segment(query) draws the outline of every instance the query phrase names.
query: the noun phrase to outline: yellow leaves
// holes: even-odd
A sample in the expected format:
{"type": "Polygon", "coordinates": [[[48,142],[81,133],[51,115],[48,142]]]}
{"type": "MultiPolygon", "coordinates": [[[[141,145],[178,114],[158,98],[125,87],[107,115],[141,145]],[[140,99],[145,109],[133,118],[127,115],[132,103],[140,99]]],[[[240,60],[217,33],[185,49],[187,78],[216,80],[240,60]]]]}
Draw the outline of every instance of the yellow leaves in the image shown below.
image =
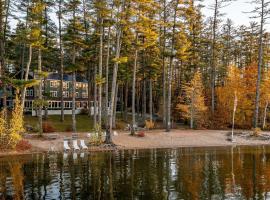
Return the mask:
{"type": "Polygon", "coordinates": [[[98,75],[97,76],[95,81],[97,85],[101,85],[105,83],[106,82],[105,78],[98,75]]]}
{"type": "Polygon", "coordinates": [[[111,60],[115,63],[121,64],[129,62],[128,61],[128,57],[118,57],[120,58],[115,58],[111,60]]]}
{"type": "Polygon", "coordinates": [[[149,120],[145,120],[145,125],[147,129],[153,129],[155,126],[154,122],[149,120]]]}
{"type": "Polygon", "coordinates": [[[24,128],[23,113],[23,108],[19,99],[17,95],[16,95],[14,103],[15,104],[12,112],[12,116],[10,122],[10,129],[9,127],[10,135],[10,143],[12,147],[15,147],[17,143],[21,138],[21,136],[20,134],[24,132],[24,128]]]}
{"type": "Polygon", "coordinates": [[[265,72],[263,80],[261,86],[261,97],[262,103],[263,101],[265,105],[265,103],[270,101],[270,70],[269,70],[265,72]]]}
{"type": "Polygon", "coordinates": [[[193,120],[200,126],[202,125],[203,118],[207,109],[205,105],[205,101],[203,93],[204,88],[202,82],[202,78],[200,72],[196,72],[193,78],[190,83],[185,85],[183,89],[184,89],[184,97],[180,97],[180,102],[177,106],[177,108],[185,118],[193,120]]]}
{"type": "Polygon", "coordinates": [[[232,115],[234,106],[234,102],[235,94],[236,93],[238,101],[238,105],[236,111],[235,119],[235,123],[238,127],[247,128],[251,127],[254,107],[255,90],[256,74],[256,66],[252,65],[247,67],[242,71],[238,68],[234,66],[231,66],[228,71],[227,77],[225,81],[225,85],[217,88],[216,92],[217,96],[217,112],[222,119],[222,123],[226,124],[230,124],[232,120],[232,115]]]}
{"type": "Polygon", "coordinates": [[[1,112],[0,117],[0,148],[15,148],[16,144],[21,140],[21,136],[20,134],[24,132],[23,121],[23,109],[20,101],[17,95],[16,94],[14,105],[14,107],[12,111],[12,115],[10,120],[9,122],[5,119],[3,114],[1,112]]]}

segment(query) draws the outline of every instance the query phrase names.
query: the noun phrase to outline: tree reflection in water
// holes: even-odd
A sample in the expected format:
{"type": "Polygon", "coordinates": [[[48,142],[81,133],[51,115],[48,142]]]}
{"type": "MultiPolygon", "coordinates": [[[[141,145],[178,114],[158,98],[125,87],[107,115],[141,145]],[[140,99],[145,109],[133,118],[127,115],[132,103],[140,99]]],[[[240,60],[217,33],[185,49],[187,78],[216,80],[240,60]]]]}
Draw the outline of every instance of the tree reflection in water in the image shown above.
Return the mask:
{"type": "Polygon", "coordinates": [[[184,148],[168,150],[132,150],[109,152],[90,153],[82,155],[44,154],[39,154],[20,156],[11,156],[0,159],[0,199],[39,199],[43,198],[50,199],[131,199],[233,199],[265,199],[270,197],[270,147],[225,147],[223,148],[184,148]]]}

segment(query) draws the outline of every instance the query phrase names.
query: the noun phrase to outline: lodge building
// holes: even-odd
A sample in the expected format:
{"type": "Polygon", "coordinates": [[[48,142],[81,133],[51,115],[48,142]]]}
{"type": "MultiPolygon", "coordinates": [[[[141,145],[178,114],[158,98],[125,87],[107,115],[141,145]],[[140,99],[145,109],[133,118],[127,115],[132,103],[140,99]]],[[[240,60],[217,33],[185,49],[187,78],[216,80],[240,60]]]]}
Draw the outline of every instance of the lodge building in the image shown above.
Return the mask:
{"type": "MultiPolygon", "coordinates": [[[[43,98],[48,102],[47,111],[48,115],[60,115],[61,111],[61,93],[60,82],[61,78],[59,73],[50,73],[42,82],[42,88],[43,98]]],[[[92,115],[94,111],[94,104],[93,100],[89,101],[88,96],[88,82],[85,78],[78,74],[76,77],[76,114],[78,114],[84,109],[89,109],[88,105],[90,102],[91,111],[92,115]]],[[[72,110],[72,75],[64,74],[63,81],[63,86],[64,108],[64,114],[71,114],[72,110]]],[[[34,107],[34,100],[37,99],[37,87],[36,86],[27,88],[25,98],[24,112],[33,114],[31,115],[36,115],[36,110],[34,107]]],[[[8,107],[12,107],[13,103],[14,93],[11,88],[7,88],[7,103],[8,107]]],[[[33,73],[30,72],[29,79],[34,79],[33,73]]]]}

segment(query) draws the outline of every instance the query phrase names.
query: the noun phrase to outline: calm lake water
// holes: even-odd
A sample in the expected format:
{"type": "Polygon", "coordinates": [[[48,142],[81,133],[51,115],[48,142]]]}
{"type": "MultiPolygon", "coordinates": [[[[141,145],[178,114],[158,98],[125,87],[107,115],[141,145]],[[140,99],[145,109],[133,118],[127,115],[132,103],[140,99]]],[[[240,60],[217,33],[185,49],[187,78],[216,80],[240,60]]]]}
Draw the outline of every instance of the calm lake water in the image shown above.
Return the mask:
{"type": "Polygon", "coordinates": [[[77,154],[71,154],[67,155],[59,154],[38,154],[0,158],[0,199],[121,199],[224,199],[270,199],[270,147],[261,147],[188,148],[157,150],[135,150],[111,152],[88,153],[83,155],[77,154]]]}

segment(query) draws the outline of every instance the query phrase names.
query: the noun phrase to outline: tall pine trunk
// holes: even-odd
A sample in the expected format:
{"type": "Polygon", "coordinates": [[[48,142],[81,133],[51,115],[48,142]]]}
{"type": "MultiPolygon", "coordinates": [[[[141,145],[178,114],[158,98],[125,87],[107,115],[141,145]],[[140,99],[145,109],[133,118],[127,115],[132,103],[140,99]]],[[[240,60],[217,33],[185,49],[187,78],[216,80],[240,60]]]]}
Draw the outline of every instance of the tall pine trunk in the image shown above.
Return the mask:
{"type": "Polygon", "coordinates": [[[64,119],[64,100],[63,91],[64,93],[63,86],[64,69],[63,58],[64,60],[63,56],[62,41],[62,25],[61,21],[62,13],[62,0],[59,0],[58,11],[58,24],[59,42],[59,46],[60,64],[60,86],[61,104],[61,120],[63,123],[64,119]]]}
{"type": "Polygon", "coordinates": [[[153,97],[152,84],[152,80],[150,77],[149,82],[149,109],[150,121],[152,124],[153,118],[153,97]]]}
{"type": "Polygon", "coordinates": [[[133,72],[132,89],[132,120],[131,135],[134,135],[135,134],[135,130],[134,130],[136,122],[136,112],[135,108],[136,92],[136,79],[137,63],[138,51],[137,48],[135,51],[135,55],[133,68],[133,72]]]}
{"type": "Polygon", "coordinates": [[[263,127],[262,128],[264,129],[266,125],[266,121],[267,115],[268,104],[269,104],[267,100],[264,110],[263,124],[263,127]]]}
{"type": "Polygon", "coordinates": [[[110,53],[110,39],[111,31],[111,27],[109,27],[108,30],[108,34],[107,49],[106,66],[106,76],[105,93],[105,103],[106,115],[105,113],[106,119],[106,129],[108,129],[109,123],[109,112],[108,108],[109,100],[109,69],[110,53]]]}
{"type": "Polygon", "coordinates": [[[143,99],[142,97],[143,101],[143,120],[146,120],[146,103],[147,99],[146,98],[146,80],[144,77],[143,84],[143,99]]]}
{"type": "Polygon", "coordinates": [[[261,18],[260,25],[259,40],[259,44],[258,61],[258,67],[256,87],[256,93],[255,106],[254,117],[254,121],[253,125],[255,129],[256,127],[257,129],[258,125],[259,107],[260,95],[261,74],[261,70],[263,58],[263,32],[264,24],[265,18],[264,20],[265,5],[264,0],[261,0],[261,14],[260,12],[261,18]]]}
{"type": "Polygon", "coordinates": [[[97,67],[95,64],[94,69],[94,110],[93,119],[93,123],[95,130],[97,127],[97,85],[96,81],[97,75],[96,77],[97,73],[97,67]]]}
{"type": "MultiPolygon", "coordinates": [[[[99,79],[103,78],[102,77],[103,58],[103,18],[101,18],[100,27],[100,36],[99,41],[100,39],[99,56],[99,79]]],[[[98,122],[99,126],[101,126],[102,120],[102,85],[103,84],[99,83],[98,92],[98,97],[99,101],[98,106],[98,122]]]]}
{"type": "Polygon", "coordinates": [[[171,52],[169,65],[168,70],[168,89],[167,106],[167,110],[166,127],[166,131],[169,132],[171,128],[171,105],[172,87],[172,82],[173,64],[174,53],[175,39],[175,34],[176,22],[177,8],[179,1],[180,0],[176,0],[175,9],[174,8],[173,26],[172,35],[171,48],[171,52]]]}
{"type": "Polygon", "coordinates": [[[41,76],[42,70],[42,55],[41,48],[39,48],[38,51],[38,75],[40,83],[39,82],[38,91],[38,97],[39,101],[38,108],[38,115],[39,129],[39,133],[41,136],[43,132],[42,121],[42,114],[43,116],[42,111],[43,111],[42,94],[42,74],[41,76]]]}
{"type": "Polygon", "coordinates": [[[117,104],[117,100],[118,94],[119,84],[117,83],[115,94],[115,99],[116,99],[114,103],[113,118],[113,128],[116,128],[116,118],[117,104]]]}
{"type": "MultiPolygon", "coordinates": [[[[77,130],[76,129],[76,72],[77,71],[73,70],[72,75],[72,130],[75,134],[77,130]]],[[[75,65],[76,54],[75,50],[75,46],[73,47],[72,64],[75,65]]]]}
{"type": "MultiPolygon", "coordinates": [[[[105,143],[110,144],[112,143],[112,137],[113,119],[113,112],[116,99],[116,93],[115,95],[117,82],[118,69],[119,63],[117,62],[114,63],[113,72],[112,82],[111,95],[110,109],[109,120],[109,130],[106,130],[106,136],[105,143]]],[[[120,24],[117,30],[116,46],[116,50],[115,59],[119,59],[120,58],[121,42],[121,38],[122,32],[120,24]]]]}
{"type": "MultiPolygon", "coordinates": [[[[32,60],[32,46],[30,43],[29,48],[28,57],[28,61],[26,67],[25,76],[24,80],[27,81],[28,79],[30,68],[32,60]]],[[[22,90],[21,101],[22,106],[24,107],[25,100],[26,88],[25,86],[22,90]]]]}
{"type": "Polygon", "coordinates": [[[211,51],[211,111],[213,117],[215,110],[215,88],[216,70],[216,48],[216,35],[218,11],[218,0],[215,0],[214,10],[213,27],[212,45],[211,51]]]}
{"type": "Polygon", "coordinates": [[[129,88],[128,83],[126,83],[125,86],[125,109],[124,116],[124,120],[127,121],[128,117],[128,88],[129,90],[128,86],[129,88]]]}

